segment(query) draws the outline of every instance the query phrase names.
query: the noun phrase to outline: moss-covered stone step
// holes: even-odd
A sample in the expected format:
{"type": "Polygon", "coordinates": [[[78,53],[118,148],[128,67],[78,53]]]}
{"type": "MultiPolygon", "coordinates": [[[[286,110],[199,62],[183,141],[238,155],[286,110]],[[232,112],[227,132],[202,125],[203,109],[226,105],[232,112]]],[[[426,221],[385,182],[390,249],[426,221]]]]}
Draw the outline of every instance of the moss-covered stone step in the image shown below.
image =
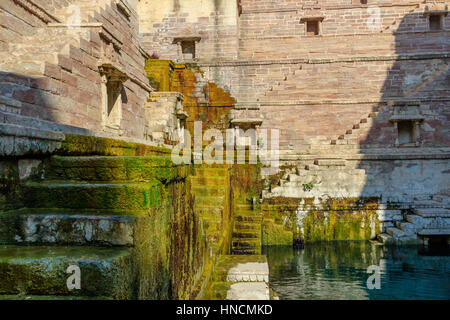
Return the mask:
{"type": "Polygon", "coordinates": [[[196,195],[194,205],[195,203],[195,207],[211,207],[215,206],[222,207],[225,205],[225,197],[223,196],[215,196],[217,197],[211,196],[197,196],[196,195]]]}
{"type": "Polygon", "coordinates": [[[197,168],[197,166],[194,170],[194,175],[197,176],[208,176],[225,177],[229,175],[229,169],[227,168],[197,168]]]}
{"type": "Polygon", "coordinates": [[[249,232],[251,231],[260,233],[261,231],[261,224],[257,223],[241,222],[235,222],[234,225],[234,231],[239,232],[249,232]]]}
{"type": "Polygon", "coordinates": [[[234,238],[233,236],[232,241],[232,247],[235,248],[260,248],[261,246],[261,239],[259,238],[234,238]]]}
{"type": "Polygon", "coordinates": [[[240,222],[246,222],[261,223],[262,219],[262,216],[258,214],[248,214],[250,215],[244,214],[235,214],[235,221],[240,222]]]}
{"type": "Polygon", "coordinates": [[[195,212],[198,216],[203,217],[211,217],[220,218],[221,220],[223,213],[223,209],[224,208],[215,206],[203,207],[196,206],[194,209],[195,212]]]}
{"type": "Polygon", "coordinates": [[[253,206],[250,204],[242,204],[236,203],[235,205],[234,203],[234,208],[235,212],[242,210],[243,211],[253,211],[253,206]]]}
{"type": "Polygon", "coordinates": [[[7,213],[0,214],[0,244],[30,244],[43,245],[41,244],[80,245],[119,246],[131,246],[134,244],[133,237],[134,226],[136,218],[132,215],[94,215],[90,213],[86,214],[81,210],[73,212],[69,212],[61,210],[43,209],[45,210],[14,210],[7,213]]]}
{"type": "Polygon", "coordinates": [[[105,297],[121,299],[133,298],[134,277],[130,249],[86,247],[4,246],[0,246],[0,272],[2,276],[0,280],[0,294],[7,295],[43,295],[105,297]],[[81,289],[69,290],[67,286],[68,279],[74,272],[67,273],[69,266],[77,266],[80,270],[81,289]]]}
{"type": "Polygon", "coordinates": [[[190,178],[193,186],[210,186],[214,187],[219,186],[225,186],[227,181],[227,177],[223,177],[205,176],[207,177],[201,176],[193,176],[190,178]]]}
{"type": "Polygon", "coordinates": [[[45,165],[44,175],[45,179],[54,180],[96,181],[143,181],[158,180],[165,183],[186,177],[189,171],[187,166],[177,166],[171,161],[170,157],[152,156],[146,157],[110,157],[100,156],[70,157],[54,156],[45,165]]]}
{"type": "Polygon", "coordinates": [[[239,255],[221,255],[217,260],[213,275],[212,280],[216,282],[228,282],[251,281],[269,281],[269,271],[266,255],[251,255],[247,256],[239,255]]]}
{"type": "Polygon", "coordinates": [[[220,196],[224,197],[226,195],[228,190],[225,187],[221,186],[214,186],[216,187],[208,186],[197,186],[197,185],[192,187],[192,193],[197,196],[220,196]]]}
{"type": "Polygon", "coordinates": [[[234,255],[257,255],[261,254],[261,248],[247,248],[235,247],[231,249],[231,253],[234,255]]]}
{"type": "Polygon", "coordinates": [[[232,234],[232,237],[235,238],[248,238],[246,239],[255,238],[261,238],[261,233],[256,230],[245,231],[238,231],[234,230],[232,234]]]}
{"type": "Polygon", "coordinates": [[[34,208],[62,208],[81,209],[85,208],[90,209],[118,209],[141,210],[148,209],[156,206],[160,203],[161,197],[161,186],[159,181],[140,183],[87,183],[49,181],[42,183],[35,183],[31,182],[27,183],[22,187],[23,203],[25,207],[34,208]]]}

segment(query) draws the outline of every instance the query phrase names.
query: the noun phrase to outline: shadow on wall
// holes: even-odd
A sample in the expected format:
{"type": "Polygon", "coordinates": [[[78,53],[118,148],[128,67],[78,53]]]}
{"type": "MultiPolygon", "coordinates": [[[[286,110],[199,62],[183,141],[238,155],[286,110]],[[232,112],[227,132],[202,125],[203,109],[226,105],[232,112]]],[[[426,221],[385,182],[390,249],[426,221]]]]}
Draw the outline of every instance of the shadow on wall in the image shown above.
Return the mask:
{"type": "MultiPolygon", "coordinates": [[[[370,127],[366,135],[358,137],[362,154],[372,153],[371,148],[390,148],[389,154],[416,153],[424,148],[450,147],[450,115],[448,111],[450,96],[450,81],[449,58],[445,56],[450,50],[450,40],[446,31],[438,30],[425,32],[411,33],[411,29],[429,22],[422,12],[404,16],[395,33],[396,54],[401,57],[395,61],[388,71],[382,90],[382,99],[378,105],[366,119],[370,127]],[[403,59],[404,56],[412,53],[422,55],[420,59],[403,59]]],[[[399,156],[393,161],[362,161],[358,168],[366,170],[367,180],[360,196],[382,196],[384,201],[405,202],[432,200],[436,196],[448,196],[448,159],[431,156],[430,160],[399,156]]],[[[432,150],[428,153],[438,152],[437,148],[432,150]]]]}
{"type": "MultiPolygon", "coordinates": [[[[55,121],[55,118],[52,113],[52,102],[47,96],[43,96],[38,88],[46,81],[44,77],[32,77],[16,73],[1,71],[0,69],[0,85],[1,107],[0,111],[38,118],[44,120],[51,121],[55,121]]],[[[60,94],[63,92],[56,90],[50,90],[47,92],[55,94],[60,94]]]]}

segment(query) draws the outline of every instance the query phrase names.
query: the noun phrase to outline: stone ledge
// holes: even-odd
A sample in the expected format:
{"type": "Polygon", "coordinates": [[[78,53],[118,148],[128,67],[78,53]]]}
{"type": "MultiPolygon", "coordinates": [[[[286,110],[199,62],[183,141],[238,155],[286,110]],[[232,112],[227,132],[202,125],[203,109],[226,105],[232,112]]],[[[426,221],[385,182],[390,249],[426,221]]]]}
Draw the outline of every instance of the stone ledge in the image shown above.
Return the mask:
{"type": "Polygon", "coordinates": [[[407,54],[379,56],[362,56],[327,59],[309,59],[305,58],[291,59],[265,60],[233,60],[217,62],[215,61],[199,61],[196,65],[200,67],[222,67],[245,66],[284,64],[320,64],[331,63],[354,62],[388,61],[407,60],[445,59],[450,57],[450,53],[436,53],[428,52],[430,53],[407,54]]]}
{"type": "Polygon", "coordinates": [[[0,123],[0,133],[6,136],[22,137],[27,138],[46,140],[55,141],[63,141],[65,137],[64,133],[59,132],[42,130],[34,128],[11,124],[4,123],[0,123]]]}

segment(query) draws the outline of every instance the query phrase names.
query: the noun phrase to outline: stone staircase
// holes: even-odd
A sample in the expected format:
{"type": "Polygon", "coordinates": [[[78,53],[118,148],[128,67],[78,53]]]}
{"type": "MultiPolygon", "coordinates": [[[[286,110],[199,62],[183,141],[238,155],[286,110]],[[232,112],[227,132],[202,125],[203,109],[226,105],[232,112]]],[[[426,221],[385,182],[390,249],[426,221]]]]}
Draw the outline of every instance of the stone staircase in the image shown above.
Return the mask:
{"type": "Polygon", "coordinates": [[[450,236],[450,211],[448,208],[440,207],[429,207],[427,208],[413,209],[411,213],[405,214],[402,221],[396,221],[394,226],[386,228],[386,232],[378,235],[377,239],[384,243],[420,242],[420,237],[439,236],[450,236]]]}
{"type": "MultiPolygon", "coordinates": [[[[419,14],[423,14],[423,5],[419,3],[414,6],[414,8],[408,11],[399,19],[394,19],[394,20],[391,25],[388,26],[381,30],[381,33],[391,33],[397,31],[398,28],[401,21],[406,17],[410,15],[415,13],[415,12],[419,14]]],[[[426,3],[426,0],[423,0],[422,3],[426,3]]]]}
{"type": "Polygon", "coordinates": [[[286,74],[282,80],[275,82],[275,85],[270,87],[269,90],[264,93],[264,96],[267,97],[271,95],[273,91],[277,92],[282,89],[290,78],[295,75],[300,73],[302,69],[302,65],[300,65],[300,66],[289,73],[286,74]]]}
{"type": "Polygon", "coordinates": [[[236,255],[257,255],[261,254],[261,239],[262,215],[259,211],[253,210],[252,205],[235,204],[234,213],[233,231],[231,245],[231,254],[236,255]]]}
{"type": "Polygon", "coordinates": [[[301,164],[292,170],[288,170],[282,174],[278,182],[274,185],[267,186],[263,193],[263,198],[285,197],[292,198],[302,198],[321,197],[325,194],[332,194],[342,188],[342,180],[347,181],[347,189],[342,191],[343,194],[359,194],[364,187],[366,174],[365,170],[356,167],[344,159],[334,158],[316,158],[318,159],[303,160],[301,164]]]}
{"type": "MultiPolygon", "coordinates": [[[[159,214],[149,215],[150,209],[160,206],[160,181],[168,182],[178,175],[177,168],[170,168],[170,159],[151,157],[65,157],[55,156],[42,164],[33,181],[22,183],[20,196],[14,208],[0,213],[0,269],[3,276],[0,282],[0,298],[53,299],[138,299],[146,296],[138,296],[145,291],[137,279],[149,275],[139,274],[140,264],[151,259],[157,238],[147,233],[159,214]],[[81,289],[72,291],[67,288],[66,282],[70,275],[65,271],[72,265],[79,266],[81,274],[81,289]]],[[[151,264],[147,270],[151,272],[151,264]]]]}

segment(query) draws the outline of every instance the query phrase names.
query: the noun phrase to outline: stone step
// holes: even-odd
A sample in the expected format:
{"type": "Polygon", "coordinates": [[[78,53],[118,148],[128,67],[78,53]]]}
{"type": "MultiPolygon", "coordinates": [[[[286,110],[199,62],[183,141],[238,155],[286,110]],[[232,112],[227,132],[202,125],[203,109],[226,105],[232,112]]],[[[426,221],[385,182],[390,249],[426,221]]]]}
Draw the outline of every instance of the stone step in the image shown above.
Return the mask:
{"type": "Polygon", "coordinates": [[[227,189],[224,187],[219,186],[215,187],[210,187],[204,186],[206,187],[200,186],[193,186],[192,188],[192,192],[196,197],[199,196],[204,196],[215,197],[219,196],[224,197],[227,193],[227,189]]]}
{"type": "Polygon", "coordinates": [[[422,217],[428,218],[435,217],[441,217],[450,218],[450,211],[449,209],[441,208],[425,208],[423,209],[415,209],[416,214],[422,217]]]}
{"type": "Polygon", "coordinates": [[[258,232],[258,230],[256,230],[240,231],[234,230],[232,234],[232,237],[236,239],[260,239],[261,237],[261,232],[258,232]]]}
{"type": "Polygon", "coordinates": [[[427,219],[423,217],[422,216],[409,214],[406,216],[406,220],[411,223],[418,226],[423,224],[422,223],[427,219]]]}
{"type": "Polygon", "coordinates": [[[207,176],[209,177],[192,176],[191,179],[192,185],[209,186],[219,186],[217,185],[223,186],[227,185],[227,177],[215,177],[207,176]]]}
{"type": "Polygon", "coordinates": [[[264,282],[240,282],[236,283],[228,282],[213,282],[206,298],[209,300],[270,300],[270,292],[268,284],[264,282]]]}
{"type": "Polygon", "coordinates": [[[423,236],[449,236],[450,234],[450,228],[427,228],[418,232],[418,235],[423,236]]]}
{"type": "Polygon", "coordinates": [[[43,183],[28,182],[22,186],[23,196],[22,202],[24,207],[33,208],[56,208],[79,209],[111,209],[134,210],[143,210],[152,208],[159,204],[160,192],[159,187],[161,183],[155,182],[131,183],[90,183],[59,181],[47,181],[43,183]]]}
{"type": "Polygon", "coordinates": [[[388,227],[390,228],[386,228],[386,232],[395,239],[398,238],[405,236],[405,232],[395,227],[388,227]]]}
{"type": "Polygon", "coordinates": [[[408,222],[400,221],[396,221],[395,224],[396,227],[406,233],[412,233],[416,231],[417,227],[415,224],[408,222]]]}
{"type": "Polygon", "coordinates": [[[0,294],[6,294],[76,296],[101,296],[113,298],[132,298],[132,272],[131,249],[84,247],[9,246],[0,246],[0,269],[3,275],[9,275],[0,279],[0,294]],[[66,274],[68,266],[79,266],[81,273],[81,290],[68,290],[67,285],[67,279],[74,273],[66,274]]]}
{"type": "Polygon", "coordinates": [[[233,236],[232,241],[232,248],[257,248],[261,247],[261,239],[259,238],[234,238],[233,236]]]}
{"type": "Polygon", "coordinates": [[[250,204],[234,204],[234,207],[235,211],[243,210],[244,211],[253,210],[253,206],[250,204]]]}
{"type": "Polygon", "coordinates": [[[261,254],[261,248],[246,248],[236,247],[232,247],[231,252],[234,255],[257,255],[261,254]]]}
{"type": "Polygon", "coordinates": [[[245,216],[252,215],[260,215],[261,213],[260,211],[251,209],[246,209],[240,208],[242,209],[236,209],[235,207],[234,213],[235,211],[235,215],[241,215],[245,216]]]}
{"type": "Polygon", "coordinates": [[[169,157],[152,156],[138,157],[106,157],[99,156],[77,157],[71,157],[53,156],[50,161],[45,166],[44,178],[52,180],[96,181],[149,181],[154,179],[159,180],[165,183],[179,176],[187,176],[184,167],[175,167],[169,157]]]}
{"type": "Polygon", "coordinates": [[[260,233],[261,229],[262,228],[260,223],[253,223],[239,222],[235,222],[234,225],[234,231],[239,232],[247,232],[251,231],[260,233]]]}
{"type": "Polygon", "coordinates": [[[19,210],[13,210],[0,214],[0,244],[5,245],[9,244],[44,245],[85,245],[108,246],[134,246],[133,234],[135,221],[135,216],[129,212],[123,212],[122,216],[119,212],[110,213],[106,212],[91,212],[80,210],[71,211],[65,210],[29,210],[21,209],[19,210]]]}
{"type": "Polygon", "coordinates": [[[392,236],[386,233],[382,233],[377,235],[377,240],[385,244],[388,244],[393,242],[394,240],[392,236]]]}
{"type": "Polygon", "coordinates": [[[235,221],[239,223],[241,222],[260,223],[261,223],[262,219],[262,215],[235,215],[235,221]]]}
{"type": "MultiPolygon", "coordinates": [[[[23,102],[10,96],[7,96],[0,94],[0,109],[5,110],[7,110],[11,112],[20,112],[21,108],[22,108],[23,102]]],[[[3,86],[4,84],[0,82],[0,86],[3,86]]],[[[11,93],[5,93],[9,95],[11,93]]]]}
{"type": "Polygon", "coordinates": [[[225,196],[195,196],[195,200],[194,204],[196,208],[211,207],[217,206],[218,207],[222,207],[226,205],[225,196]]]}
{"type": "Polygon", "coordinates": [[[265,282],[238,282],[240,283],[235,283],[231,285],[227,293],[226,299],[229,300],[270,300],[270,292],[268,284],[265,282]]]}
{"type": "Polygon", "coordinates": [[[237,255],[221,255],[217,260],[212,280],[215,282],[243,282],[256,281],[269,282],[269,271],[266,255],[253,255],[249,256],[237,255]]]}
{"type": "Polygon", "coordinates": [[[194,171],[194,175],[196,176],[215,177],[215,176],[220,177],[227,177],[229,174],[229,169],[227,168],[195,168],[194,171]]]}

